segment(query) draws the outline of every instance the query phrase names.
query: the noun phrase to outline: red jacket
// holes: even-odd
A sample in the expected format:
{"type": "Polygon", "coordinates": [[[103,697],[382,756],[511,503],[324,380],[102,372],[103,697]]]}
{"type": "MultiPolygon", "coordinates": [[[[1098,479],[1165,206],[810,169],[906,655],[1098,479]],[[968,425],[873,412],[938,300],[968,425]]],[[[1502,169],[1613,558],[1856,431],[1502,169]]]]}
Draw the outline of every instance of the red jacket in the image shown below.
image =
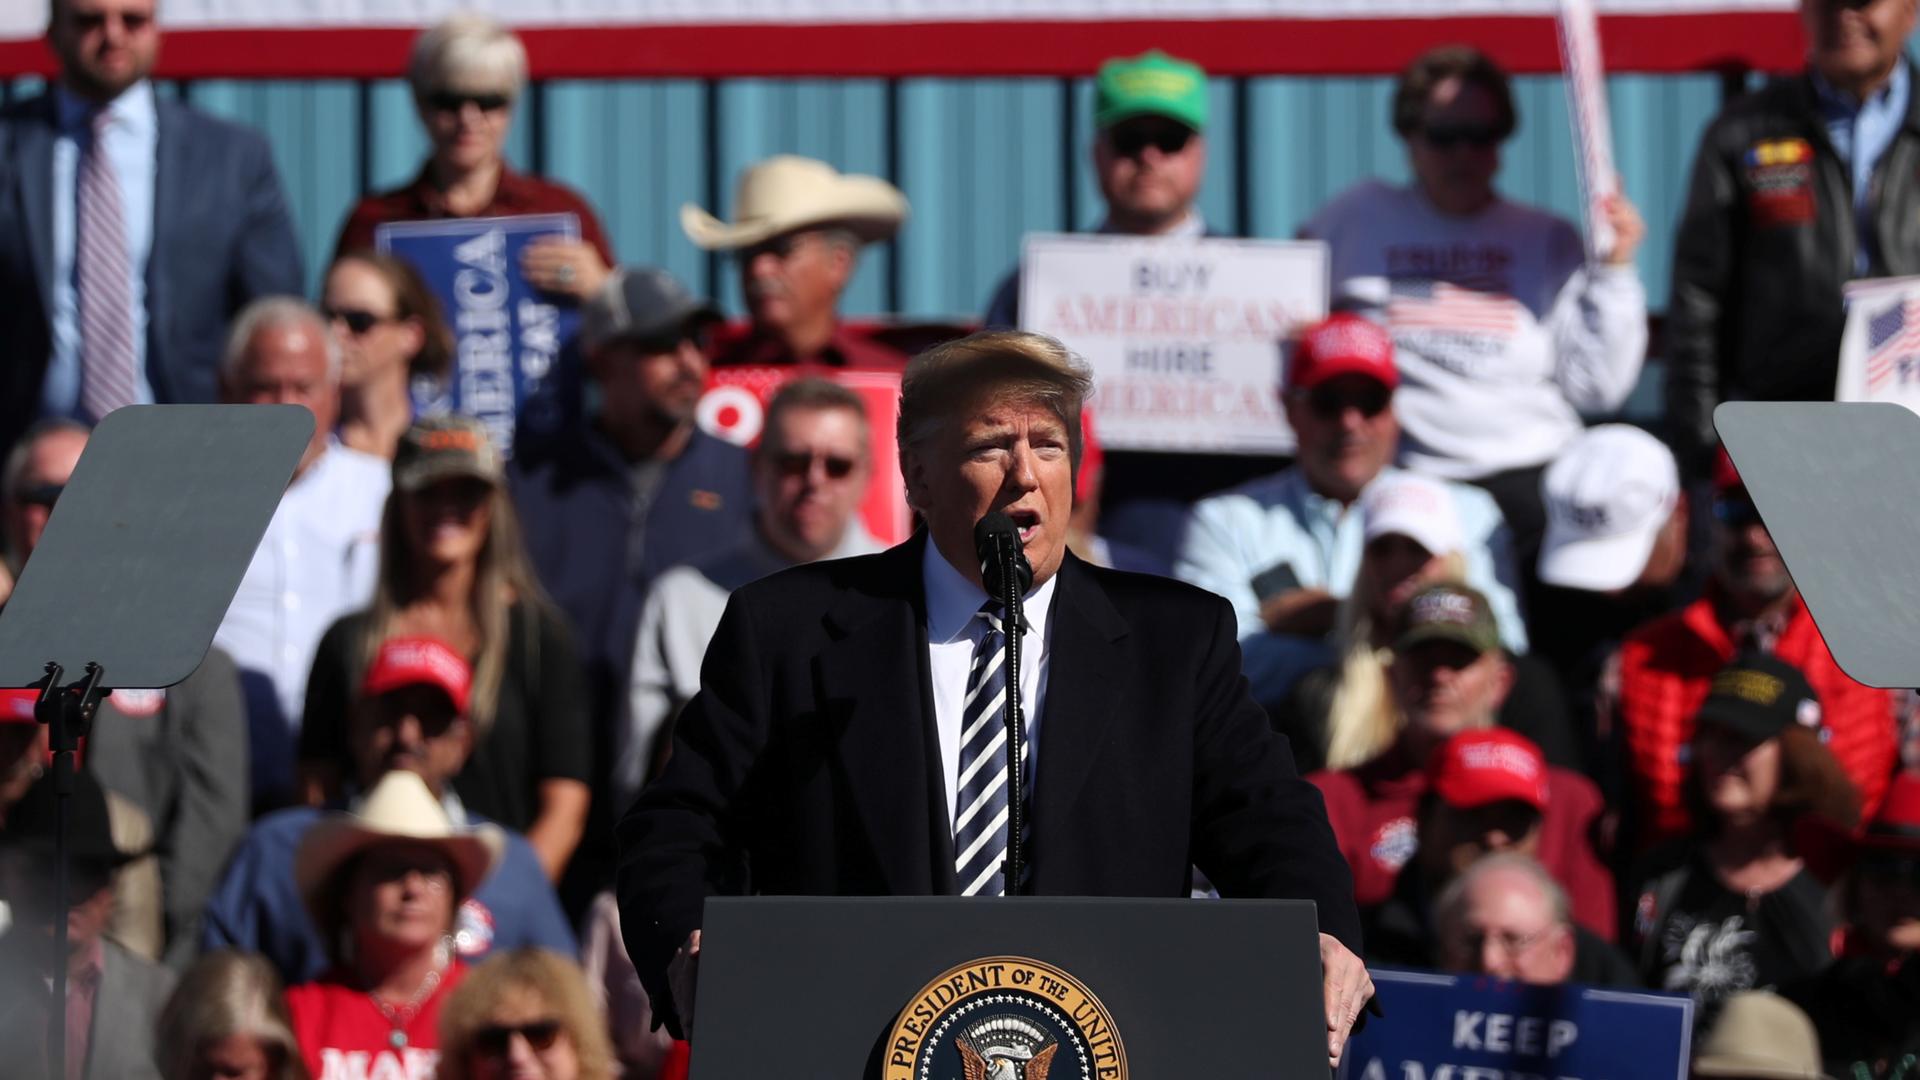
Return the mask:
{"type": "MultiPolygon", "coordinates": [[[[1337,844],[1353,871],[1355,901],[1363,910],[1384,902],[1392,893],[1401,868],[1409,862],[1418,848],[1417,815],[1428,786],[1427,771],[1396,747],[1370,762],[1349,770],[1320,770],[1307,777],[1321,790],[1337,844]]],[[[1589,837],[1604,804],[1596,786],[1582,775],[1556,766],[1548,766],[1549,802],[1544,812],[1537,858],[1568,893],[1574,919],[1579,925],[1610,942],[1616,938],[1614,877],[1595,854],[1589,837]]]]}
{"type": "MultiPolygon", "coordinates": [[[[1686,833],[1690,824],[1683,793],[1695,715],[1706,698],[1713,676],[1735,657],[1737,649],[1730,630],[1721,623],[1710,594],[1674,613],[1655,620],[1630,633],[1621,646],[1618,713],[1628,772],[1639,817],[1638,835],[1643,848],[1686,833]]],[[[1820,698],[1824,741],[1861,791],[1863,818],[1870,817],[1886,792],[1897,754],[1893,696],[1888,691],[1873,689],[1852,680],[1839,669],[1803,602],[1796,595],[1793,609],[1772,651],[1775,656],[1798,667],[1820,698]]]]}

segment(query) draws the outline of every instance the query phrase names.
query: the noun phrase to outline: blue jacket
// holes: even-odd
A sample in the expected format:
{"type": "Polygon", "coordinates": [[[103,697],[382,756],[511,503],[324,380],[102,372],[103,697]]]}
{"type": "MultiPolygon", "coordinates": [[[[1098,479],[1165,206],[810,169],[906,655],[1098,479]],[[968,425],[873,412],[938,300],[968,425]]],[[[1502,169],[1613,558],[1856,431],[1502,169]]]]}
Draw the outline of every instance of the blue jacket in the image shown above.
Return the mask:
{"type": "Polygon", "coordinates": [[[682,453],[668,464],[635,539],[637,510],[629,463],[588,423],[555,440],[518,446],[508,475],[529,554],[543,585],[570,621],[588,670],[596,716],[603,717],[616,689],[624,692],[640,610],[651,580],[672,566],[736,548],[752,535],[753,497],[745,450],[696,430],[682,453]]]}
{"type": "MultiPolygon", "coordinates": [[[[203,949],[235,948],[262,954],[274,965],[288,986],[310,981],[333,964],[301,900],[294,877],[295,854],[305,831],[325,813],[310,807],[295,807],[264,816],[254,825],[236,851],[205,912],[202,933],[203,949]]],[[[462,907],[455,932],[461,959],[470,963],[494,948],[538,946],[576,957],[576,939],[529,843],[508,829],[506,851],[499,866],[462,907]]]]}
{"type": "MultiPolygon", "coordinates": [[[[303,295],[304,272],[295,232],[267,141],[258,133],[162,97],[157,100],[157,136],[153,246],[145,273],[147,311],[146,374],[158,402],[204,403],[216,400],[218,364],[231,316],[253,299],[272,294],[303,295]]],[[[0,111],[0,297],[0,418],[0,456],[36,416],[52,340],[52,161],[57,135],[54,98],[39,94],[0,111]]]]}

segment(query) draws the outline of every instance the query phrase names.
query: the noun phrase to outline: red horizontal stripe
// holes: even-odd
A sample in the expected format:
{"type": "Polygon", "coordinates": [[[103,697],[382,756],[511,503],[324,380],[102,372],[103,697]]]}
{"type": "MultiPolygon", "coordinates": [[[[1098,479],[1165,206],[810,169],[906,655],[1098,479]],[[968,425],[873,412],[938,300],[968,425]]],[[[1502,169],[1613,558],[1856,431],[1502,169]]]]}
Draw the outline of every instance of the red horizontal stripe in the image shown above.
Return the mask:
{"type": "MultiPolygon", "coordinates": [[[[535,77],[846,77],[1090,75],[1102,59],[1156,47],[1193,59],[1216,75],[1356,75],[1396,73],[1421,52],[1438,44],[1471,41],[1516,74],[1556,73],[1561,69],[1554,20],[1543,16],[1478,16],[1449,19],[1305,19],[905,22],[835,25],[756,24],[546,27],[521,29],[535,77]]],[[[402,73],[414,28],[173,30],[167,33],[157,74],[163,77],[397,77],[402,73]]],[[[1804,47],[1797,16],[1789,12],[1604,16],[1599,22],[1608,71],[1671,72],[1745,67],[1787,71],[1801,66],[1804,47]]],[[[0,76],[51,73],[52,57],[38,40],[0,41],[0,76]]]]}

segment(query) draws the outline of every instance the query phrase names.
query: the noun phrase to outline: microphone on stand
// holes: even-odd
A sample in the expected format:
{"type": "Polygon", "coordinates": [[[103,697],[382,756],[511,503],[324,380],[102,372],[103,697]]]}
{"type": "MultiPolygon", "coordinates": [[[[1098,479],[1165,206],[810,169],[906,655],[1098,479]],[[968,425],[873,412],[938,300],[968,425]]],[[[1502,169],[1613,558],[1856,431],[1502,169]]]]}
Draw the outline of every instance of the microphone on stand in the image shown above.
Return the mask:
{"type": "Polygon", "coordinates": [[[1026,864],[1022,840],[1025,823],[1024,744],[1024,714],[1020,692],[1021,637],[1025,623],[1021,599],[1032,583],[1032,569],[1025,555],[1017,527],[1007,514],[998,510],[987,513],[976,525],[974,532],[975,551],[980,564],[982,581],[989,596],[1002,604],[1005,645],[1005,667],[1008,688],[1006,718],[1009,762],[1008,844],[1004,870],[1006,896],[1018,894],[1026,864]]]}

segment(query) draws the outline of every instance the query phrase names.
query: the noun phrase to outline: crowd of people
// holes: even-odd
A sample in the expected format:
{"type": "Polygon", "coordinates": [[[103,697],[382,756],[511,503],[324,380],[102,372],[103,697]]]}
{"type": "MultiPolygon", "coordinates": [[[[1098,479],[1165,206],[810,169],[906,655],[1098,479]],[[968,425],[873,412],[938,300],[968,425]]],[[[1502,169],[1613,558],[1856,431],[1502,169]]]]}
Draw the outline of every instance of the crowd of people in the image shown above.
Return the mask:
{"type": "MultiPolygon", "coordinates": [[[[0,355],[0,600],[26,565],[97,420],[119,406],[157,402],[294,403],[312,410],[317,427],[204,664],[177,687],[115,690],[95,717],[70,805],[71,907],[57,912],[49,886],[56,799],[31,691],[0,691],[0,1019],[11,1075],[43,1075],[51,1039],[79,1077],[664,1077],[684,1074],[692,1000],[673,1008],[659,926],[621,928],[615,824],[660,774],[734,590],[792,566],[882,551],[863,509],[884,449],[925,435],[903,411],[897,436],[837,375],[907,369],[898,339],[842,321],[837,307],[863,249],[907,227],[908,200],[887,182],[784,154],[742,172],[731,219],[684,206],[687,237],[737,267],[747,310],[734,322],[661,270],[616,259],[591,205],[561,184],[511,171],[502,152],[528,70],[514,34],[480,16],[457,15],[419,35],[406,73],[430,149],[415,180],[353,207],[315,301],[302,300],[296,234],[262,137],[154,93],[155,0],[54,0],[48,34],[61,74],[47,92],[0,111],[0,355]],[[383,222],[572,213],[580,236],[531,244],[518,269],[530,285],[579,308],[584,420],[504,453],[476,419],[417,406],[457,379],[457,348],[439,302],[413,266],[372,247],[383,222]],[[703,431],[695,410],[717,369],[781,369],[750,449],[703,431]],[[65,1031],[49,1030],[52,966],[68,970],[65,1031]],[[70,954],[46,947],[64,916],[70,954]]],[[[1665,334],[1668,428],[1604,422],[1642,377],[1649,305],[1635,268],[1645,224],[1625,195],[1604,206],[1614,243],[1594,252],[1573,224],[1498,194],[1501,144],[1519,122],[1506,74],[1473,47],[1436,48],[1405,69],[1390,105],[1413,179],[1359,183],[1299,227],[1331,251],[1334,313],[1275,347],[1276,384],[1295,449],[1287,459],[1100,450],[1096,402],[1071,438],[1073,560],[1183,580],[1228,602],[1244,683],[1321,797],[1353,882],[1367,963],[1691,994],[1699,1007],[1698,1075],[1900,1078],[1920,1062],[1920,716],[1913,696],[1859,685],[1836,664],[1708,418],[1722,399],[1831,397],[1847,280],[1920,272],[1911,175],[1920,119],[1906,47],[1915,0],[1802,0],[1808,67],[1729,102],[1703,135],[1680,231],[1665,334]]],[[[1093,159],[1111,235],[1219,236],[1194,207],[1207,162],[1206,73],[1153,51],[1107,62],[1095,78],[1093,159]]],[[[1018,327],[1018,269],[989,298],[984,328],[1018,327]]],[[[946,629],[927,597],[935,683],[946,629]]],[[[769,858],[758,882],[811,880],[769,858]]],[[[1046,354],[1019,335],[978,346],[1046,354]]]]}

